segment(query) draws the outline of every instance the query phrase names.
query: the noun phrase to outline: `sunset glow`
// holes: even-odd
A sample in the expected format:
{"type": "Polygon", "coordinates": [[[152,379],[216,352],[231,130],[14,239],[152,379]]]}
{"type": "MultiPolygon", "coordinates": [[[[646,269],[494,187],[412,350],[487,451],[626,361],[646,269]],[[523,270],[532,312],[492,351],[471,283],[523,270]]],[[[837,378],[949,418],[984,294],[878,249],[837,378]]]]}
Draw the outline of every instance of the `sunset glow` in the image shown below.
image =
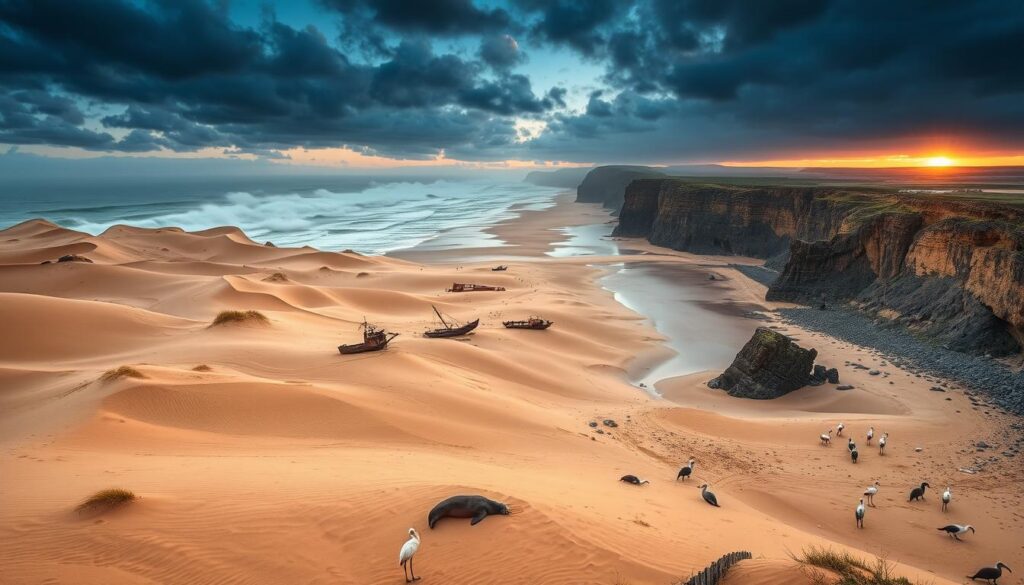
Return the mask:
{"type": "Polygon", "coordinates": [[[1024,166],[1024,154],[980,154],[974,155],[968,154],[952,156],[948,155],[924,155],[888,154],[886,155],[842,157],[829,158],[809,157],[805,158],[746,161],[727,161],[719,163],[725,166],[806,168],[896,168],[919,167],[941,168],[957,166],[972,167],[995,166],[1024,166]]]}
{"type": "Polygon", "coordinates": [[[925,166],[934,167],[943,167],[952,166],[955,164],[953,160],[945,156],[937,156],[926,159],[925,166]]]}

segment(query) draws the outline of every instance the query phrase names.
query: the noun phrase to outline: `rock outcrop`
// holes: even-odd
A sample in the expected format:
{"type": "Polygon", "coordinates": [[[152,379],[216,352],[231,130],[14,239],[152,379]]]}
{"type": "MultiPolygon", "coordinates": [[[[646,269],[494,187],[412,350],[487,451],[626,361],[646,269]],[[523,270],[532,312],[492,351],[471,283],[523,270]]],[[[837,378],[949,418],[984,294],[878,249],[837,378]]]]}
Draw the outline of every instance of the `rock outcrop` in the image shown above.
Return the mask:
{"type": "Polygon", "coordinates": [[[708,383],[709,387],[724,390],[731,396],[756,399],[770,399],[779,397],[807,385],[811,380],[811,373],[817,353],[815,349],[803,349],[789,337],[771,329],[760,327],[737,355],[732,364],[719,376],[708,383]]]}
{"type": "Polygon", "coordinates": [[[1000,356],[1019,353],[1024,334],[1024,207],[972,199],[972,193],[950,196],[906,194],[884,189],[711,185],[665,178],[633,181],[627,188],[616,236],[647,237],[654,244],[698,253],[733,254],[763,258],[782,272],[769,288],[767,299],[819,305],[824,302],[844,302],[959,351],[1000,356]]]}

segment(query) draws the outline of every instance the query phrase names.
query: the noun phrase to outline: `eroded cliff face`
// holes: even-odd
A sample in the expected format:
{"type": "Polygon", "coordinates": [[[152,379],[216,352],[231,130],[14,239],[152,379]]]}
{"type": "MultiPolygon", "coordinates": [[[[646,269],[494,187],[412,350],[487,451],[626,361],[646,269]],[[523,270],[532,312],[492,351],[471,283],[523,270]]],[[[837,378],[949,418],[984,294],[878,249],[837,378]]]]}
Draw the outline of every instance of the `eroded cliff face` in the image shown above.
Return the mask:
{"type": "Polygon", "coordinates": [[[626,189],[624,202],[616,235],[648,238],[652,243],[676,249],[708,254],[734,254],[766,258],[787,252],[791,241],[798,239],[812,240],[830,237],[839,231],[850,204],[844,201],[827,199],[813,189],[739,187],[696,184],[669,179],[646,179],[632,182],[626,189]]]}
{"type": "Polygon", "coordinates": [[[587,173],[577,188],[577,202],[601,203],[605,207],[617,212],[622,208],[626,187],[634,180],[650,177],[663,177],[664,174],[650,167],[616,165],[597,167],[587,173]]]}
{"type": "Polygon", "coordinates": [[[1024,209],[982,201],[842,189],[700,185],[672,179],[635,181],[627,187],[617,235],[645,237],[655,244],[698,253],[736,254],[777,260],[783,271],[768,290],[767,299],[819,304],[846,300],[860,309],[897,323],[959,351],[1004,355],[1019,352],[1024,335],[1024,209]]]}

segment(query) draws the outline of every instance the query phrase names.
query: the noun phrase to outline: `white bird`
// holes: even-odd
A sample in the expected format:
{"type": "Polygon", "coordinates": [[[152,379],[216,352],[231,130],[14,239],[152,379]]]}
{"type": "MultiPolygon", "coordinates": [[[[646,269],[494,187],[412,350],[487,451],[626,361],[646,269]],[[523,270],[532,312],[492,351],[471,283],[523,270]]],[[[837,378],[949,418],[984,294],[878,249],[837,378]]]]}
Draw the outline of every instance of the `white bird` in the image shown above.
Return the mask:
{"type": "Polygon", "coordinates": [[[867,443],[869,446],[874,435],[874,431],[873,426],[871,428],[870,426],[867,432],[867,443]]]}
{"type": "Polygon", "coordinates": [[[828,434],[820,434],[820,440],[822,445],[830,445],[831,437],[833,430],[829,429],[828,434]]]}
{"type": "Polygon", "coordinates": [[[863,528],[863,522],[865,514],[864,498],[861,498],[860,502],[855,511],[855,514],[858,528],[863,528]]]}
{"type": "Polygon", "coordinates": [[[942,511],[947,511],[948,505],[951,500],[951,491],[949,486],[945,490],[942,495],[942,505],[941,507],[942,511]]]}
{"type": "Polygon", "coordinates": [[[408,533],[410,537],[401,548],[399,558],[400,564],[403,568],[403,572],[407,583],[421,579],[416,577],[413,572],[413,557],[419,548],[420,542],[420,538],[415,529],[410,528],[408,533]],[[408,565],[408,574],[406,574],[406,565],[408,565]]]}
{"type": "Polygon", "coordinates": [[[865,489],[864,495],[867,497],[868,505],[874,507],[873,498],[878,492],[878,489],[880,484],[877,480],[874,484],[865,489]]]}
{"type": "Polygon", "coordinates": [[[842,433],[845,427],[845,426],[841,421],[837,426],[836,432],[836,436],[842,436],[842,433]]]}
{"type": "Polygon", "coordinates": [[[964,534],[969,531],[973,533],[976,530],[970,525],[960,525],[953,524],[938,528],[938,530],[947,532],[949,536],[959,541],[960,540],[959,535],[964,534]]]}
{"type": "Polygon", "coordinates": [[[888,433],[884,433],[882,437],[879,440],[879,447],[880,455],[883,455],[883,452],[887,442],[888,433]]]}

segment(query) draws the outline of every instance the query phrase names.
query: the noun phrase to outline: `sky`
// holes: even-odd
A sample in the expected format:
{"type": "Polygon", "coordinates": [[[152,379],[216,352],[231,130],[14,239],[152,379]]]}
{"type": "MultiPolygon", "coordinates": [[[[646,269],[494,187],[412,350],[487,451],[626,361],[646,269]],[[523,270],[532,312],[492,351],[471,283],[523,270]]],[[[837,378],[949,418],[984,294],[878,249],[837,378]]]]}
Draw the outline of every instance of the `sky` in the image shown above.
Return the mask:
{"type": "Polygon", "coordinates": [[[76,158],[106,156],[254,159],[273,163],[348,168],[454,165],[507,168],[625,163],[658,164],[709,163],[787,166],[881,166],[1024,163],[1024,2],[1000,0],[637,0],[289,0],[0,0],[0,152],[76,158]]]}

